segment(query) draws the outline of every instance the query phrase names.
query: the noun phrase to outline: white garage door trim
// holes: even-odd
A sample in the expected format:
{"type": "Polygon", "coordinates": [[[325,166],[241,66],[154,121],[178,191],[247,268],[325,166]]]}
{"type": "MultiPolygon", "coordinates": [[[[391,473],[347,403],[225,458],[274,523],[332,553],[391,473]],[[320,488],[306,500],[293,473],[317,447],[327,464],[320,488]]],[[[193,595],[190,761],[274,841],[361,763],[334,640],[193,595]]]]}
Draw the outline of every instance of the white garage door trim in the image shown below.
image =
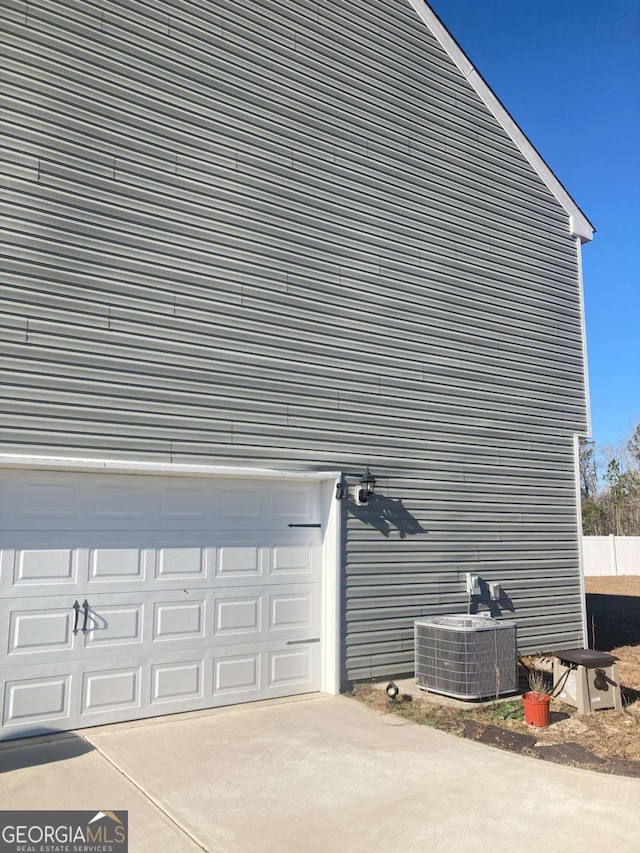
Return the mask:
{"type": "Polygon", "coordinates": [[[87,472],[101,470],[120,473],[169,475],[174,474],[184,476],[234,477],[286,479],[335,480],[341,476],[340,472],[328,471],[302,471],[231,466],[217,466],[213,465],[157,462],[75,457],[4,454],[0,453],[0,467],[51,470],[87,472]]]}
{"type": "Polygon", "coordinates": [[[331,694],[339,694],[340,682],[340,644],[339,637],[340,615],[340,521],[339,502],[335,500],[335,486],[340,474],[336,472],[307,472],[226,466],[191,465],[175,463],[142,462],[122,460],[76,458],[53,456],[48,457],[7,454],[0,454],[0,469],[18,469],[84,472],[122,474],[217,478],[252,478],[276,480],[307,480],[320,481],[322,513],[322,620],[325,640],[322,647],[321,680],[321,690],[331,694]]]}

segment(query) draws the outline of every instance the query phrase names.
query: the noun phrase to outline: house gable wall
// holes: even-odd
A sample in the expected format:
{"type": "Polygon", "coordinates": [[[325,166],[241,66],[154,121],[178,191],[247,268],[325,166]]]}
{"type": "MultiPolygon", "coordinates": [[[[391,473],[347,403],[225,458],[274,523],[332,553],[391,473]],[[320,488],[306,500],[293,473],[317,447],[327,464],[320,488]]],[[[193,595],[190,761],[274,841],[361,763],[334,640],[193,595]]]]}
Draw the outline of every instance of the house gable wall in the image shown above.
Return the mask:
{"type": "Polygon", "coordinates": [[[94,7],[78,0],[50,0],[43,8],[15,0],[3,7],[7,63],[0,182],[4,216],[0,362],[4,414],[0,426],[0,451],[355,472],[367,463],[380,478],[376,498],[367,510],[344,501],[345,678],[354,679],[411,670],[413,618],[466,610],[465,571],[503,584],[505,614],[516,616],[523,651],[580,643],[582,633],[572,435],[585,429],[586,413],[577,249],[568,216],[405,0],[335,1],[327,9],[311,2],[221,0],[206,4],[178,0],[106,2],[94,7]]]}

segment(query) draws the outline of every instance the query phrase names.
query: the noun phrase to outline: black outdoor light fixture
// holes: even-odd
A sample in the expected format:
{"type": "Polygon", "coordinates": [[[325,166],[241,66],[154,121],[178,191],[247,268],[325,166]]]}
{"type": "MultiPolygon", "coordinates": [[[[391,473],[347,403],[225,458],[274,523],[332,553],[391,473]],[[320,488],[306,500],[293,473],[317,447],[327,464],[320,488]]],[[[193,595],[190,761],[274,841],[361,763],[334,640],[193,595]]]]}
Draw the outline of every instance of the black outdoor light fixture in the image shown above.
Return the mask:
{"type": "Polygon", "coordinates": [[[369,500],[370,495],[372,495],[374,491],[376,483],[375,477],[370,473],[369,466],[367,466],[365,473],[360,477],[360,484],[357,493],[357,503],[362,504],[367,504],[369,500]]]}
{"type": "MultiPolygon", "coordinates": [[[[376,479],[371,473],[368,465],[366,470],[359,478],[359,483],[355,486],[351,487],[354,501],[358,505],[365,505],[369,503],[369,498],[374,492],[376,483],[376,479]]],[[[358,477],[358,475],[346,473],[342,475],[336,484],[336,499],[341,500],[347,496],[349,491],[346,481],[346,477],[358,477]]]]}
{"type": "Polygon", "coordinates": [[[367,469],[360,479],[360,499],[361,501],[366,494],[367,499],[372,494],[376,486],[376,479],[371,472],[367,464],[367,469]]]}

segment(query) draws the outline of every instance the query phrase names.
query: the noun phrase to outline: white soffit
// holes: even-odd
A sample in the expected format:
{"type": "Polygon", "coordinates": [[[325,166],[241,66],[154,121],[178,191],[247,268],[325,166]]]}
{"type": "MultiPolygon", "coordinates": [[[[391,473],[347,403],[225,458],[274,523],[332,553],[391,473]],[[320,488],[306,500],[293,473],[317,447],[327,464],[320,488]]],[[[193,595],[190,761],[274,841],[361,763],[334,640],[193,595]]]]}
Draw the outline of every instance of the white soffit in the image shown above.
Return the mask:
{"type": "Polygon", "coordinates": [[[516,123],[437,16],[424,0],[407,0],[429,29],[507,134],[570,217],[571,232],[583,242],[591,241],[595,229],[516,123]]]}

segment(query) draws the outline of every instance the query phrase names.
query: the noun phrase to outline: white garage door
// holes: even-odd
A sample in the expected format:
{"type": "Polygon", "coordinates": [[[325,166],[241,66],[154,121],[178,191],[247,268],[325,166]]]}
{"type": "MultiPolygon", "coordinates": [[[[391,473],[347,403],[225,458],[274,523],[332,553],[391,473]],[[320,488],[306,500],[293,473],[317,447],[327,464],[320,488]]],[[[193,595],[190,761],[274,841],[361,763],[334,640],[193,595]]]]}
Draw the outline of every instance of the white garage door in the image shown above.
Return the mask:
{"type": "Polygon", "coordinates": [[[2,669],[2,739],[314,691],[321,686],[321,513],[319,485],[310,482],[13,471],[0,475],[1,617],[5,653],[2,669]]]}

